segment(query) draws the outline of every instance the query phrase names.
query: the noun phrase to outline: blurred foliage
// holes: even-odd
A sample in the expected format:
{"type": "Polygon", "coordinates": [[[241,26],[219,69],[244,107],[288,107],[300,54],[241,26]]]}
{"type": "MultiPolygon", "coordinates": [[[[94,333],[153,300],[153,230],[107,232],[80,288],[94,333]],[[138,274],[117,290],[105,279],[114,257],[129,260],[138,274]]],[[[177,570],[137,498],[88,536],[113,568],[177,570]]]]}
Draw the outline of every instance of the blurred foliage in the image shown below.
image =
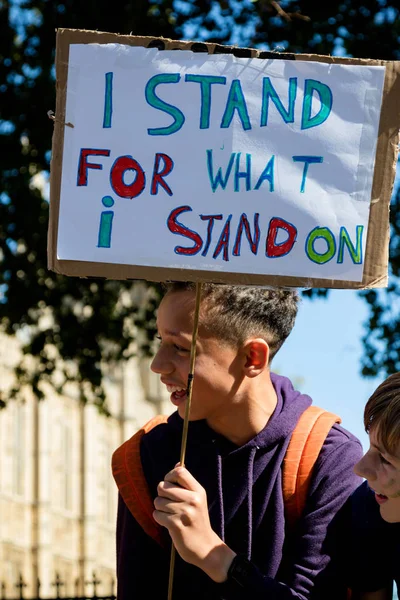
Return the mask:
{"type": "MultiPolygon", "coordinates": [[[[64,27],[114,32],[125,34],[159,36],[252,46],[273,50],[390,59],[398,59],[400,30],[399,3],[379,0],[316,2],[312,0],[287,1],[263,0],[137,0],[133,1],[115,0],[111,3],[105,0],[0,0],[0,258],[2,262],[0,277],[0,322],[2,330],[8,334],[17,334],[23,345],[24,357],[15,370],[18,382],[11,395],[18,393],[21,385],[30,385],[35,393],[41,398],[41,382],[48,381],[61,392],[65,383],[71,381],[79,382],[83,400],[91,399],[104,409],[104,394],[100,365],[102,360],[110,366],[131,355],[135,332],[139,332],[139,345],[148,351],[154,328],[154,312],[160,293],[159,285],[138,287],[130,282],[90,280],[63,277],[47,270],[47,237],[48,205],[46,194],[53,126],[46,113],[55,108],[54,56],[55,52],[55,29],[64,27]],[[63,376],[54,377],[56,365],[63,376]]],[[[370,317],[365,336],[364,374],[369,375],[400,370],[400,321],[396,303],[399,296],[398,272],[400,267],[399,235],[400,217],[397,209],[400,199],[398,194],[393,202],[392,217],[391,268],[394,275],[387,291],[368,291],[361,294],[370,307],[370,317]]],[[[327,294],[323,289],[305,292],[310,296],[327,294]]]]}

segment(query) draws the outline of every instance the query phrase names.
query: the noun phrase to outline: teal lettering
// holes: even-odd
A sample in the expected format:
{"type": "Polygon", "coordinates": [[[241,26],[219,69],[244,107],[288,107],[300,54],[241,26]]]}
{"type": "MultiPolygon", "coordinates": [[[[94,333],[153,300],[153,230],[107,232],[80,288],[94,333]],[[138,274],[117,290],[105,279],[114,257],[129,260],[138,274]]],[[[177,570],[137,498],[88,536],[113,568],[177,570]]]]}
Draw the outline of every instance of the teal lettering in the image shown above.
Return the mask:
{"type": "Polygon", "coordinates": [[[112,112],[113,108],[112,104],[113,82],[113,72],[109,72],[105,74],[105,96],[104,111],[103,124],[103,128],[111,128],[112,122],[112,112]]]}
{"type": "Polygon", "coordinates": [[[178,83],[180,79],[180,74],[178,73],[170,74],[166,73],[153,76],[147,83],[145,91],[145,95],[147,103],[154,108],[170,115],[175,121],[167,127],[155,128],[150,128],[147,130],[149,135],[170,135],[175,133],[181,129],[185,121],[185,117],[181,110],[176,107],[165,102],[156,95],[156,86],[163,84],[171,84],[178,83]]]}
{"type": "Polygon", "coordinates": [[[185,77],[185,81],[199,83],[201,91],[201,99],[200,122],[200,129],[208,129],[210,124],[211,100],[211,84],[226,84],[226,77],[188,74],[185,77]]]}
{"type": "Polygon", "coordinates": [[[285,123],[294,123],[294,113],[297,88],[297,78],[295,77],[289,79],[288,101],[288,109],[285,108],[274,87],[271,82],[269,77],[265,77],[263,80],[262,105],[260,126],[266,126],[268,122],[269,100],[271,99],[285,123]]]}
{"type": "Polygon", "coordinates": [[[327,85],[315,80],[310,79],[306,79],[305,82],[304,96],[302,114],[301,129],[306,129],[318,126],[327,120],[332,109],[333,98],[331,89],[327,85]],[[313,116],[311,116],[314,90],[318,94],[320,103],[320,110],[313,116]]]}
{"type": "MultiPolygon", "coordinates": [[[[102,211],[100,219],[100,223],[98,237],[98,248],[111,248],[112,221],[113,222],[114,211],[102,211]]],[[[114,204],[114,199],[110,196],[106,196],[102,198],[102,203],[104,207],[111,208],[114,204]]]]}
{"type": "Polygon", "coordinates": [[[224,114],[221,123],[221,128],[229,128],[236,110],[237,112],[244,130],[250,130],[251,126],[246,103],[241,86],[240,81],[236,79],[232,81],[224,114]]]}

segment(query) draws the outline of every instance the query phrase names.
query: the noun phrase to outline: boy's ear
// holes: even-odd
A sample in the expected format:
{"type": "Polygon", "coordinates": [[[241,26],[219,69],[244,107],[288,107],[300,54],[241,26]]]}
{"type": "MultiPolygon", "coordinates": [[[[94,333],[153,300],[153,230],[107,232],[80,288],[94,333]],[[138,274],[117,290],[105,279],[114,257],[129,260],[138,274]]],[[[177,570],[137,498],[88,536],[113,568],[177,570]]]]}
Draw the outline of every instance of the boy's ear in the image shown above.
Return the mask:
{"type": "Polygon", "coordinates": [[[267,342],[260,338],[247,341],[244,346],[245,362],[244,369],[247,377],[256,377],[267,368],[268,368],[270,351],[267,342]]]}

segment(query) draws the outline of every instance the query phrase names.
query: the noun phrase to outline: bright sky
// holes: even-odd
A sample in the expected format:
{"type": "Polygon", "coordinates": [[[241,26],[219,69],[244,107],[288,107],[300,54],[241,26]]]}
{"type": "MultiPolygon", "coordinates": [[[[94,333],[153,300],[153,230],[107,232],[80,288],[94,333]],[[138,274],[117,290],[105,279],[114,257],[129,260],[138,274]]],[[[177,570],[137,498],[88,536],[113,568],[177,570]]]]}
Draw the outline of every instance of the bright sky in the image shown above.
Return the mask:
{"type": "Polygon", "coordinates": [[[361,339],[363,332],[363,322],[367,320],[368,310],[366,302],[358,297],[356,292],[348,290],[332,290],[327,300],[318,299],[311,301],[303,298],[294,329],[273,362],[272,369],[292,379],[297,389],[311,396],[314,404],[334,412],[342,417],[342,425],[356,435],[362,443],[365,451],[368,447],[368,437],[364,431],[362,419],[364,405],[373,391],[383,379],[363,378],[360,374],[360,360],[362,353],[361,339]]]}

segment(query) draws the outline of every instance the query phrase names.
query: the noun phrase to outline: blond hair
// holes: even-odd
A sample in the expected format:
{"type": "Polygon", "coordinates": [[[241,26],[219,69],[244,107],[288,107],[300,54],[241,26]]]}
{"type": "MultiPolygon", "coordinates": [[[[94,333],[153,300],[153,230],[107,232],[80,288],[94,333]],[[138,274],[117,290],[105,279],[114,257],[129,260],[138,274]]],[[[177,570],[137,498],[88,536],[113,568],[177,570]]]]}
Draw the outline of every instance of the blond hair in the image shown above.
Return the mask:
{"type": "Polygon", "coordinates": [[[376,433],[378,441],[389,454],[394,455],[398,452],[398,448],[400,443],[400,372],[397,372],[387,378],[376,390],[367,402],[364,412],[364,424],[367,434],[373,429],[376,433]]]}

